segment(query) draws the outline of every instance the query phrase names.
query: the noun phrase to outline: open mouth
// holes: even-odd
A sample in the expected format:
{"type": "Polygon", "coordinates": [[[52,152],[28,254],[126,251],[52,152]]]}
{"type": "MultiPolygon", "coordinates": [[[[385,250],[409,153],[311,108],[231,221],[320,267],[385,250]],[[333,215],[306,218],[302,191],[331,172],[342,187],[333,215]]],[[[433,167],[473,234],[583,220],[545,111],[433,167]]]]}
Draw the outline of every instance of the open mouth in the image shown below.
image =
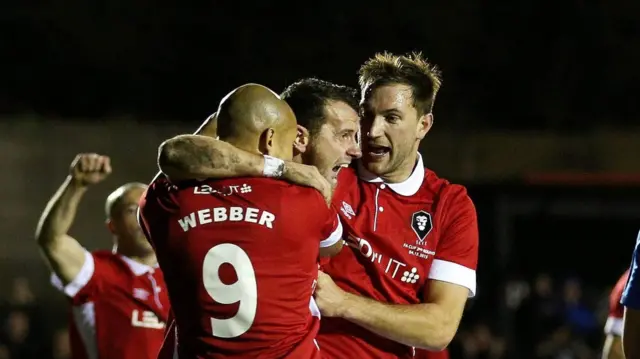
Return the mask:
{"type": "Polygon", "coordinates": [[[373,157],[381,157],[389,153],[391,149],[390,147],[374,145],[375,144],[368,144],[367,148],[368,150],[368,154],[373,157]]]}

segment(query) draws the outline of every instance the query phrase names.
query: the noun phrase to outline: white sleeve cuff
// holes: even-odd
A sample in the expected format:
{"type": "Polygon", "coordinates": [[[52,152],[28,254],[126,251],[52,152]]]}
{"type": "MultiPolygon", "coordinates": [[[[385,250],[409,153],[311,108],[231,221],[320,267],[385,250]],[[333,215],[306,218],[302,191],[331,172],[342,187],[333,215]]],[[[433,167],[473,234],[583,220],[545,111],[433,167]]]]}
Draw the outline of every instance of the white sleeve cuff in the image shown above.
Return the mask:
{"type": "Polygon", "coordinates": [[[622,336],[623,328],[623,322],[624,324],[623,318],[613,317],[614,316],[609,316],[606,321],[604,329],[604,333],[608,335],[611,334],[611,335],[622,336]]]}
{"type": "Polygon", "coordinates": [[[83,265],[81,269],[74,279],[66,285],[64,285],[59,277],[54,273],[51,274],[51,282],[54,287],[65,293],[68,297],[72,298],[89,282],[93,275],[95,270],[95,266],[94,259],[90,252],[85,251],[85,260],[83,265]]]}
{"type": "Polygon", "coordinates": [[[459,285],[469,289],[469,297],[474,297],[476,293],[476,271],[456,263],[438,259],[434,259],[429,274],[429,279],[451,283],[459,285]]]}
{"type": "Polygon", "coordinates": [[[320,243],[320,247],[323,248],[331,247],[332,246],[342,239],[343,232],[343,228],[339,218],[338,216],[337,222],[338,224],[336,228],[331,234],[329,237],[324,240],[323,239],[320,243]]]}

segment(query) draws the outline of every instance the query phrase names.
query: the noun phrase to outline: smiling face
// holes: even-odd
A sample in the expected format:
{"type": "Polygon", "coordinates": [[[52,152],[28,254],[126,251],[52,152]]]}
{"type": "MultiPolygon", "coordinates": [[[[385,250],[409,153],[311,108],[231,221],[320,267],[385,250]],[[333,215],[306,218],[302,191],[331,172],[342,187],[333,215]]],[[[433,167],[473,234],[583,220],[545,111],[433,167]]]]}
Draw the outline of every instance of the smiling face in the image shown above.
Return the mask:
{"type": "Polygon", "coordinates": [[[349,105],[344,102],[331,100],[326,102],[324,109],[324,122],[316,133],[313,134],[307,151],[303,156],[304,163],[316,166],[324,177],[335,186],[338,174],[341,169],[348,166],[352,160],[360,157],[361,153],[357,137],[360,123],[360,119],[356,111],[349,105]]]}
{"type": "Polygon", "coordinates": [[[416,163],[418,146],[431,127],[433,118],[431,113],[421,115],[414,105],[413,93],[411,87],[404,84],[392,83],[375,87],[371,87],[365,90],[362,103],[363,121],[362,130],[364,136],[363,141],[363,155],[362,162],[367,170],[389,182],[402,182],[409,177],[416,163]]]}

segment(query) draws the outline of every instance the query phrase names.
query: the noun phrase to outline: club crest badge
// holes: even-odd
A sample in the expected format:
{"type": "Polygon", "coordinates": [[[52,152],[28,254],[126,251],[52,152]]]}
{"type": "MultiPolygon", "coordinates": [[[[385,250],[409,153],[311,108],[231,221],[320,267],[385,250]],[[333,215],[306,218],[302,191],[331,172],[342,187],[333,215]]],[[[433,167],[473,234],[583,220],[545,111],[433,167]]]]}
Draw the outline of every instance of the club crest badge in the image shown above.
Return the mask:
{"type": "Polygon", "coordinates": [[[414,213],[413,212],[411,226],[414,232],[417,236],[417,245],[424,245],[426,238],[433,228],[432,218],[431,214],[422,210],[414,213]]]}

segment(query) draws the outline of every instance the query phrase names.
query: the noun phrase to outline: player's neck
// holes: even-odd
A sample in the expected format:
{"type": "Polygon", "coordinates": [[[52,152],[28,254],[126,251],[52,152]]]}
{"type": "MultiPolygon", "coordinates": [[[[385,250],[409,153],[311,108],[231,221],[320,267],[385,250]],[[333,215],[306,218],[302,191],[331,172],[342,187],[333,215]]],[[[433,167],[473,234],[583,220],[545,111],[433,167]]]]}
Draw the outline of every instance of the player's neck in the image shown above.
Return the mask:
{"type": "Polygon", "coordinates": [[[155,253],[153,253],[145,255],[129,255],[125,253],[119,252],[117,253],[125,256],[130,259],[141,264],[142,264],[154,267],[157,263],[157,259],[155,253]]]}
{"type": "Polygon", "coordinates": [[[401,183],[405,181],[410,177],[413,172],[416,165],[417,159],[417,151],[413,151],[410,155],[406,157],[402,163],[395,169],[389,173],[384,175],[380,176],[385,182],[390,183],[401,183]]]}

